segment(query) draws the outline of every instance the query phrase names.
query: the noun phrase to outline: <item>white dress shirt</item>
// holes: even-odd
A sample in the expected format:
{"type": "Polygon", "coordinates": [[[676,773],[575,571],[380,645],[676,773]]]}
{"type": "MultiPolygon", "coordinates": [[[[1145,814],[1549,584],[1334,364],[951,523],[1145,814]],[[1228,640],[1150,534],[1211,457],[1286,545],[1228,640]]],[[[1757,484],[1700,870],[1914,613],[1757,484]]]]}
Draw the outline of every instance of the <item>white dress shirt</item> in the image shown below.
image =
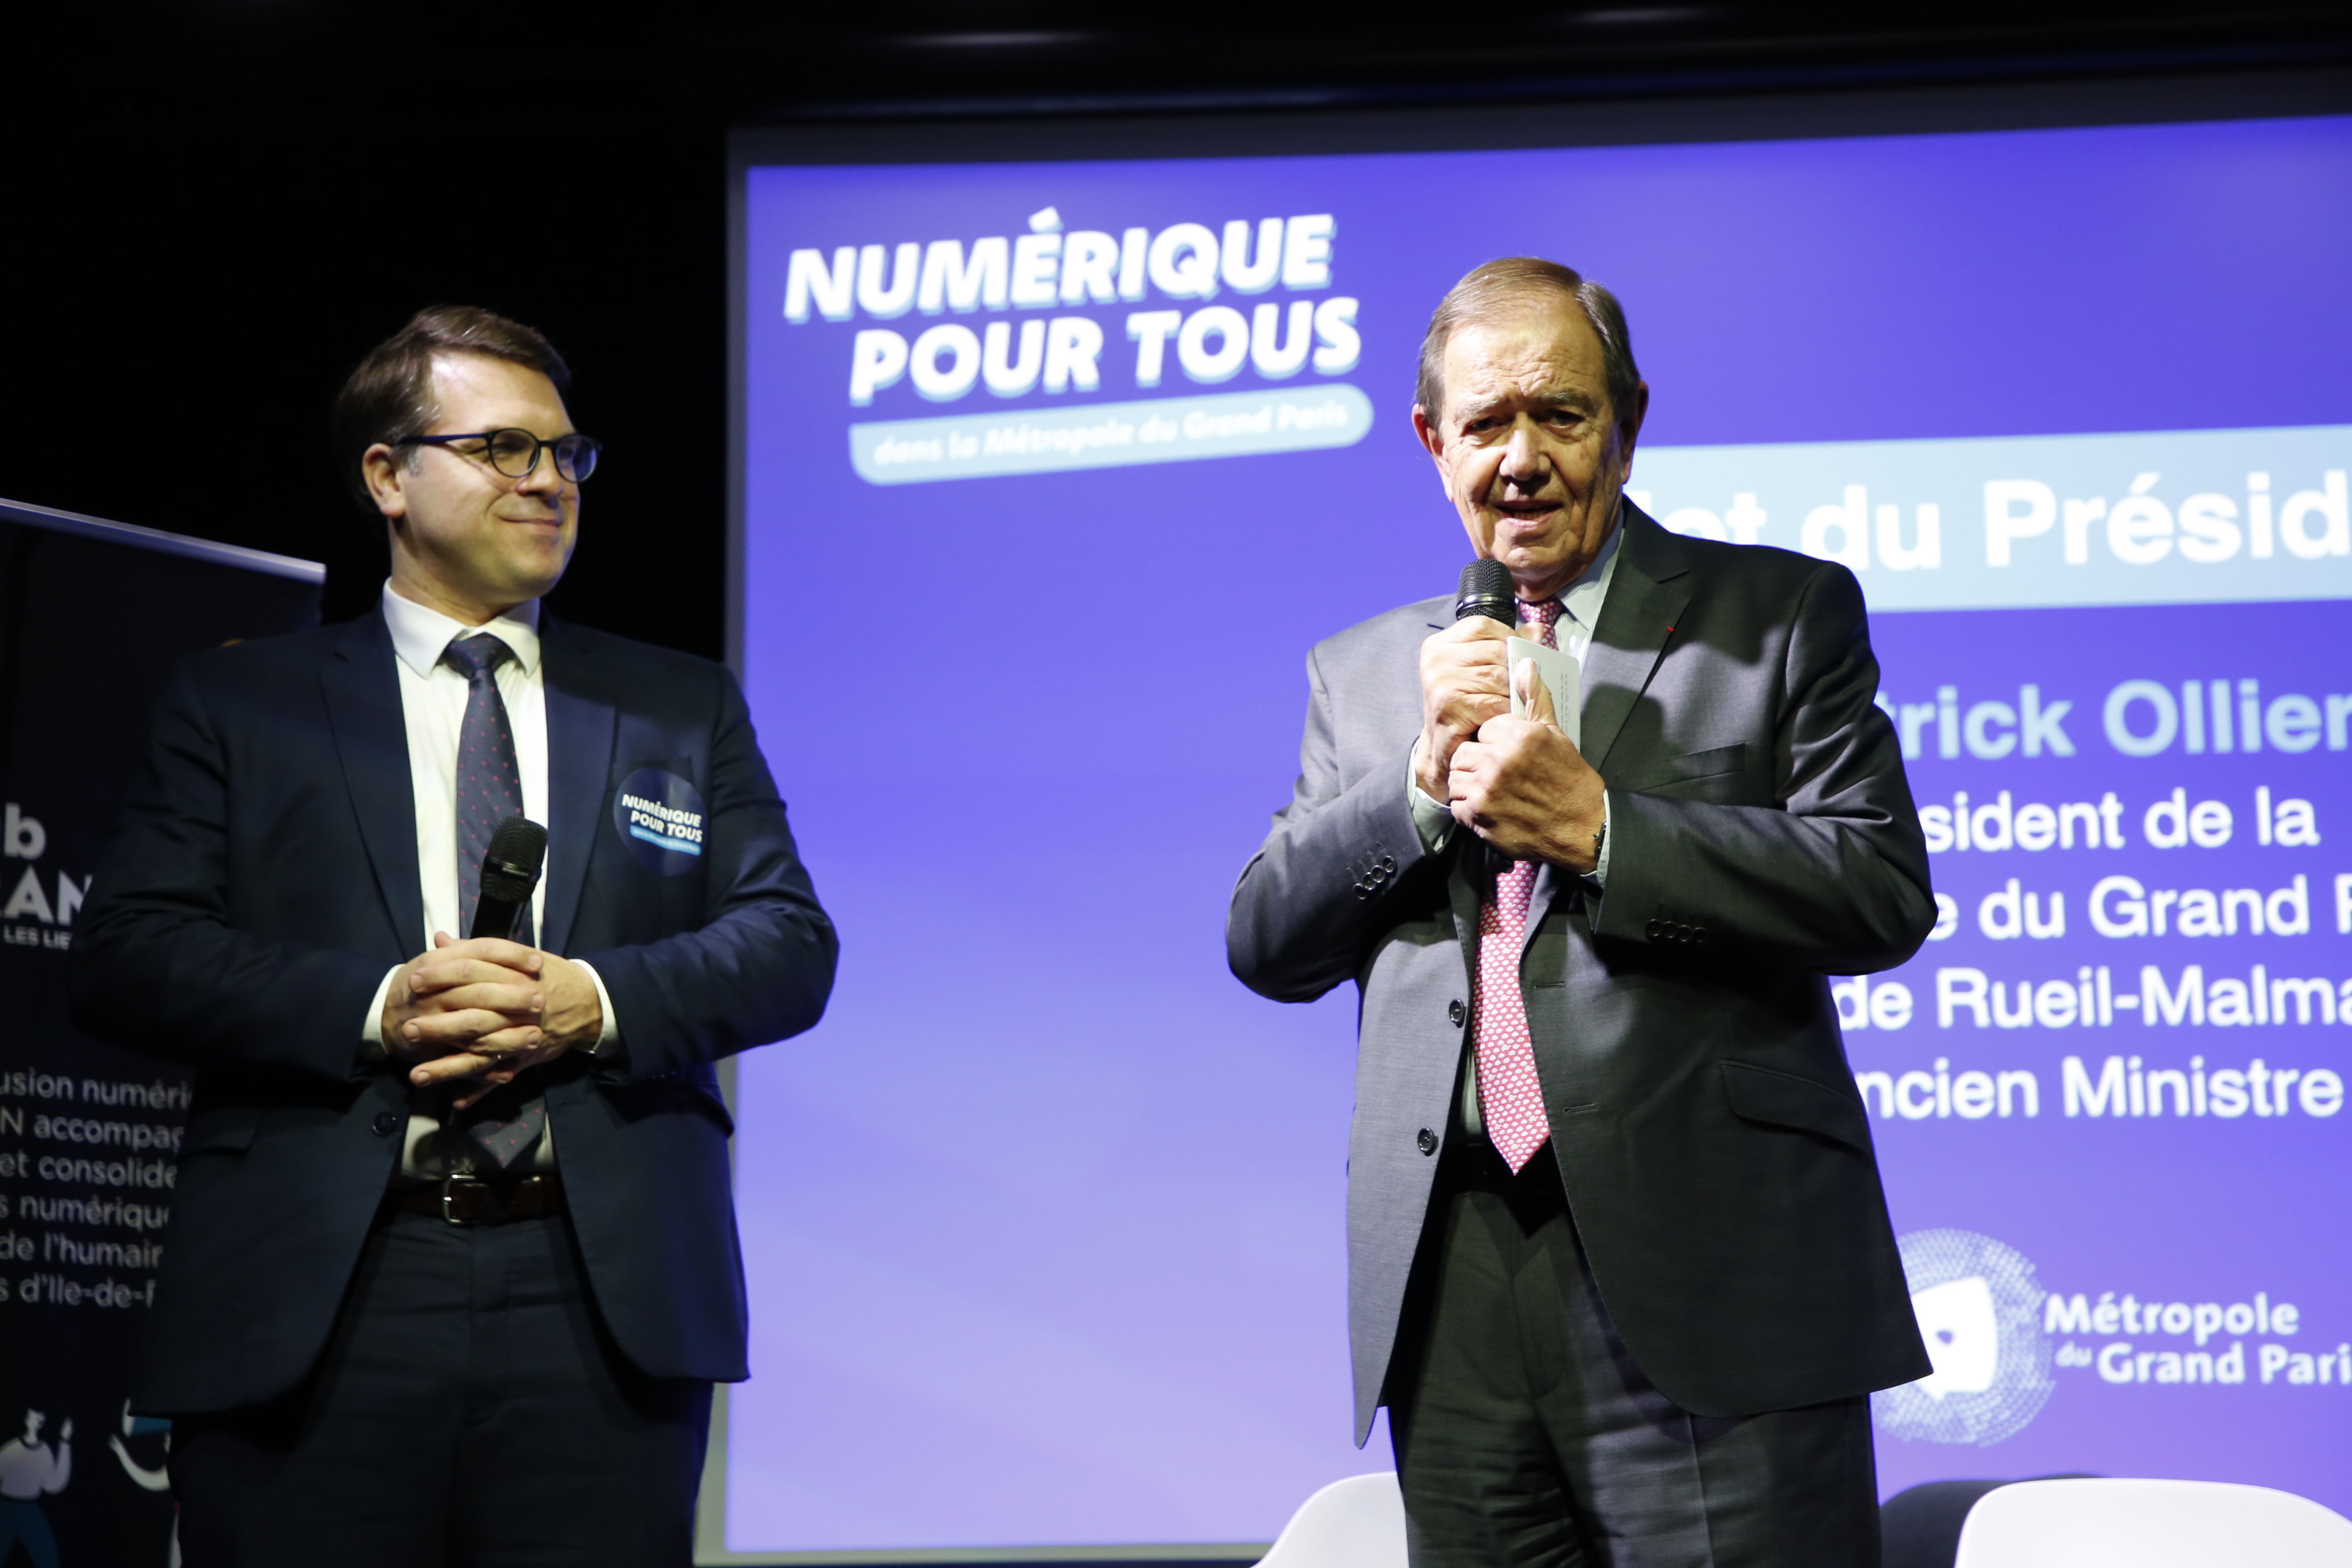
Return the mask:
{"type": "MultiPolygon", "coordinates": [[[[382,611],[394,647],[412,778],[423,921],[415,948],[429,950],[436,931],[462,938],[455,794],[457,751],[470,687],[464,674],[441,661],[452,640],[486,632],[499,638],[515,655],[494,670],[514,742],[523,815],[538,824],[549,822],[549,744],[537,600],[529,601],[479,626],[470,626],[395,593],[388,580],[381,595],[382,611]]],[[[440,1126],[437,1092],[415,1095],[402,1160],[402,1175],[418,1177],[418,1142],[440,1126]]],[[[397,965],[386,973],[364,1021],[362,1040],[390,1050],[394,1043],[381,1038],[381,1019],[397,965]]],[[[598,1051],[608,1050],[619,1037],[611,998],[592,966],[582,964],[595,986],[604,1016],[598,1051]]],[[[533,1170],[554,1170],[552,1125],[530,1153],[533,1170]]],[[[548,881],[542,876],[531,899],[533,929],[542,930],[548,881]]]]}
{"type": "MultiPolygon", "coordinates": [[[[1622,536],[1622,512],[1601,552],[1581,574],[1556,595],[1562,609],[1554,628],[1556,644],[1582,668],[1613,574],[1622,536]]],[[[1457,825],[1447,805],[1437,801],[1419,788],[1412,763],[1408,763],[1408,791],[1416,833],[1426,854],[1444,849],[1457,825]]],[[[1462,1115],[1465,1131],[1474,1138],[1484,1136],[1475,1052],[1464,1066],[1462,1115]]],[[[1606,832],[1609,815],[1607,792],[1604,786],[1602,836],[1594,870],[1583,878],[1596,891],[1605,887],[1612,847],[1606,832]]]]}

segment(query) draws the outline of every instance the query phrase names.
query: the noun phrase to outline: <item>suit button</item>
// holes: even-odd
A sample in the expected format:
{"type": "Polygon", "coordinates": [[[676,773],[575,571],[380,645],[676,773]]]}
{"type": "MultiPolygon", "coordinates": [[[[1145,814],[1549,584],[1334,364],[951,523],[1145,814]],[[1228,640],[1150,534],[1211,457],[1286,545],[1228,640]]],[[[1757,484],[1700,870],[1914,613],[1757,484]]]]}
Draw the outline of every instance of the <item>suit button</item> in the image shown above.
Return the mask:
{"type": "Polygon", "coordinates": [[[1381,858],[1379,864],[1381,869],[1385,873],[1393,874],[1396,869],[1396,863],[1392,858],[1385,855],[1381,858]]]}
{"type": "Polygon", "coordinates": [[[1647,922],[1644,929],[1646,936],[1654,941],[1661,940],[1665,930],[1664,922],[1653,919],[1647,922]]]}
{"type": "Polygon", "coordinates": [[[1424,1128],[1419,1131],[1416,1136],[1416,1144],[1422,1153],[1425,1156],[1435,1154],[1439,1145],[1439,1139],[1431,1130],[1424,1128]]]}
{"type": "Polygon", "coordinates": [[[402,1119],[395,1111],[387,1110],[377,1112],[371,1124],[371,1130],[376,1136],[384,1137],[392,1135],[401,1126],[402,1119]]]}
{"type": "Polygon", "coordinates": [[[1457,1026],[1463,1024],[1465,1014],[1465,1006],[1459,999],[1449,1001],[1447,1011],[1447,1016],[1451,1024],[1457,1026]]]}

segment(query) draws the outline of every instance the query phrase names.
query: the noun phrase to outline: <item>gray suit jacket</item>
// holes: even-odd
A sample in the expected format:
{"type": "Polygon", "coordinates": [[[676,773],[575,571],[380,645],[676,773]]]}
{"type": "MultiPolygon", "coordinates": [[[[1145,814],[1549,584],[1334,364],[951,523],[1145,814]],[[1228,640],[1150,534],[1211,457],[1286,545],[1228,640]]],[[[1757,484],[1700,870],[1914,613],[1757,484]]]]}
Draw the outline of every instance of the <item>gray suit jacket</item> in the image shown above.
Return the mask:
{"type": "MultiPolygon", "coordinates": [[[[1825,975],[1878,971],[1910,958],[1935,921],[1925,848],[1891,725],[1873,703],[1878,679],[1858,584],[1843,567],[1786,552],[1676,538],[1626,503],[1622,553],[1584,667],[1583,750],[1611,785],[1610,874],[1601,897],[1554,867],[1538,877],[1520,973],[1556,1153],[1575,1221],[1603,1300],[1637,1364],[1669,1398],[1699,1415],[1733,1415],[1813,1404],[1906,1382],[1928,1373],[1883,1200],[1866,1115],[1847,1066],[1825,975]]],[[[1378,616],[1316,646],[1308,660],[1311,694],[1296,795],[1239,879],[1228,918],[1229,962],[1239,979],[1275,1000],[1307,1001],[1352,978],[1361,987],[1360,1058],[1349,1168],[1350,1320],[1360,1442],[1380,1402],[1465,1049],[1479,904],[1495,857],[1466,831],[1433,857],[1422,851],[1406,800],[1408,757],[1420,729],[1418,647],[1453,608],[1441,597],[1378,616]]]]}

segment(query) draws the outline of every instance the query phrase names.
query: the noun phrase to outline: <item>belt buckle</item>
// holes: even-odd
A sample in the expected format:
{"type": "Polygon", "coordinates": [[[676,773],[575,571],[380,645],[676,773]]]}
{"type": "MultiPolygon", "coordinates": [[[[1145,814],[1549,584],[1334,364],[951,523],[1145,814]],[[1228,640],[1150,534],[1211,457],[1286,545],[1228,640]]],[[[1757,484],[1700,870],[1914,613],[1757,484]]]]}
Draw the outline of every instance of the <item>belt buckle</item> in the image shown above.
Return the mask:
{"type": "Polygon", "coordinates": [[[453,1202],[456,1188],[461,1184],[476,1189],[487,1188],[487,1184],[475,1176],[453,1173],[443,1177],[441,1195],[441,1216],[446,1223],[461,1226],[474,1225],[480,1222],[461,1218],[454,1212],[453,1202]]]}

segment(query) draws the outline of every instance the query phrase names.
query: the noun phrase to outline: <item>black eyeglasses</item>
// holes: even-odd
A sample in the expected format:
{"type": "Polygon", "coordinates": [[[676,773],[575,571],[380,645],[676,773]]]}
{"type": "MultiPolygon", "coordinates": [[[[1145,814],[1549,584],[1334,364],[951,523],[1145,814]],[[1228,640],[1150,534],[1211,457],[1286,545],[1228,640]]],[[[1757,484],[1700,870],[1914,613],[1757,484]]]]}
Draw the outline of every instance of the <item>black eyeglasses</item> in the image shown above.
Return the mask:
{"type": "Polygon", "coordinates": [[[447,447],[461,442],[478,441],[485,443],[485,454],[494,469],[508,478],[523,479],[536,471],[541,449],[552,450],[557,473],[567,482],[582,483],[594,472],[602,443],[577,432],[543,441],[526,429],[512,427],[486,432],[460,434],[407,436],[392,444],[397,447],[425,445],[447,447]]]}

